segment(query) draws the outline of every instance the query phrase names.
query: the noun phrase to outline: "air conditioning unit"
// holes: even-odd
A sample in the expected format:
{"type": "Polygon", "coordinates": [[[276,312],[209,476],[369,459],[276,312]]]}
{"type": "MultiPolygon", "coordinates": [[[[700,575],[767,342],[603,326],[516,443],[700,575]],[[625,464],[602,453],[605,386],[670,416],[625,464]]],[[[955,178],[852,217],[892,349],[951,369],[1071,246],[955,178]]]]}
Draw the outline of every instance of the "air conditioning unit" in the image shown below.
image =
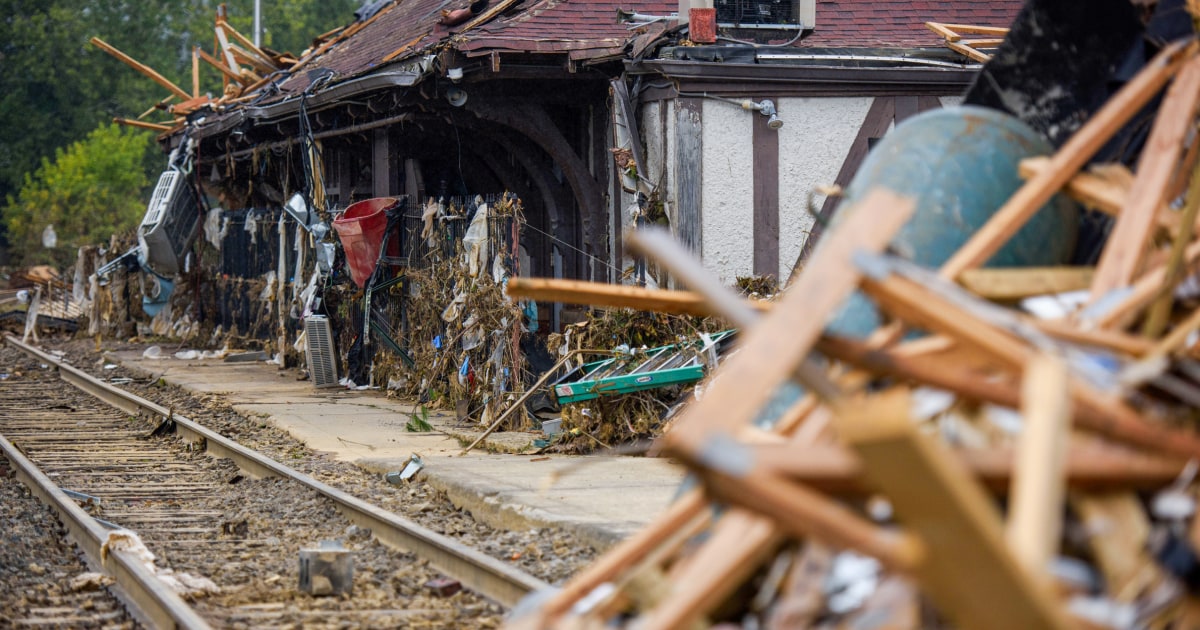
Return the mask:
{"type": "Polygon", "coordinates": [[[201,225],[199,208],[195,194],[188,184],[185,173],[172,169],[164,172],[159,179],[138,230],[138,237],[145,257],[144,264],[161,276],[170,277],[179,273],[183,268],[184,259],[201,225]]]}
{"type": "Polygon", "coordinates": [[[311,315],[304,319],[305,330],[307,365],[310,379],[314,386],[318,388],[338,386],[337,364],[331,327],[327,317],[320,315],[311,315]]]}
{"type": "Polygon", "coordinates": [[[726,28],[793,29],[813,29],[815,25],[815,0],[715,0],[714,4],[718,26],[726,28]]]}

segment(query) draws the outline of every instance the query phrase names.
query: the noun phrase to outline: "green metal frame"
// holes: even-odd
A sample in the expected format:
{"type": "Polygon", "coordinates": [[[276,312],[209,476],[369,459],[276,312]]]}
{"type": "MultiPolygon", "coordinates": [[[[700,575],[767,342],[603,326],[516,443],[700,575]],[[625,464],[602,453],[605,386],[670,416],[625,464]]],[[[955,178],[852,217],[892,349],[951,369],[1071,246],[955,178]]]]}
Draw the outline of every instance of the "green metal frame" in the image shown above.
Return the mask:
{"type": "MultiPolygon", "coordinates": [[[[602,396],[626,394],[650,389],[699,381],[705,375],[706,367],[701,354],[705,342],[700,340],[648,349],[631,354],[588,363],[581,367],[582,376],[576,381],[555,383],[551,390],[560,405],[591,400],[602,396]]],[[[714,343],[720,343],[735,334],[736,330],[726,330],[710,336],[714,343]]]]}

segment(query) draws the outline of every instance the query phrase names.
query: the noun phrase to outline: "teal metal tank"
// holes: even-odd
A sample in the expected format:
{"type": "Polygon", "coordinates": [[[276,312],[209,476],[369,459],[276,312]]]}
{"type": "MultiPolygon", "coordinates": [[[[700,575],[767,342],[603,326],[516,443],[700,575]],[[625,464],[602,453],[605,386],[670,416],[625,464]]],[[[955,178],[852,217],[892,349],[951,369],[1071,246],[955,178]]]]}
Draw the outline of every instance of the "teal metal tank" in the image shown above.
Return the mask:
{"type": "MultiPolygon", "coordinates": [[[[1053,154],[1053,148],[1039,135],[1018,119],[1002,112],[981,107],[963,106],[927,111],[900,124],[873,148],[845,192],[845,197],[832,223],[837,226],[844,212],[854,212],[854,203],[874,187],[883,187],[916,200],[914,216],[892,241],[893,249],[925,267],[937,268],[959,249],[1023,183],[1018,174],[1018,162],[1025,157],[1053,154]]],[[[1052,198],[1011,240],[988,261],[987,266],[1006,267],[1058,265],[1068,263],[1074,251],[1079,213],[1074,203],[1061,194],[1052,198]]],[[[828,332],[862,339],[878,326],[879,318],[870,301],[856,293],[830,322],[828,332]]]]}

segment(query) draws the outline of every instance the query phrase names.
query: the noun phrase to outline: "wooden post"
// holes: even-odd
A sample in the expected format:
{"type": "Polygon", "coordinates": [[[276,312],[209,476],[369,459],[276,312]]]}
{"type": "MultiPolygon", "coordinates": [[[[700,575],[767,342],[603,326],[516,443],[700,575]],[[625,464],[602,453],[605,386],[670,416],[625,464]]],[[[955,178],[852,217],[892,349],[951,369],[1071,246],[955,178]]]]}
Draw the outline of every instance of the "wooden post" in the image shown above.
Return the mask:
{"type": "Polygon", "coordinates": [[[1070,425],[1071,407],[1067,366],[1061,358],[1041,354],[1027,365],[1023,381],[1021,406],[1024,422],[1018,441],[1016,461],[1013,472],[1007,535],[1010,549],[1029,571],[1038,574],[1045,572],[1057,552],[1062,529],[1062,506],[1065,493],[1064,469],[1070,425]]]}

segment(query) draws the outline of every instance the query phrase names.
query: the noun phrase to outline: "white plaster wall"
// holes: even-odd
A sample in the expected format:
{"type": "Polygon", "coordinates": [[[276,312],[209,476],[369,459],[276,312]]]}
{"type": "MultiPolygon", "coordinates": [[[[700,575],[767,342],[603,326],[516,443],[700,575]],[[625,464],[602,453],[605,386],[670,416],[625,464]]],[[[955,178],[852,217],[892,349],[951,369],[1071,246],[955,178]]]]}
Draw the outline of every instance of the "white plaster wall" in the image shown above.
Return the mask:
{"type": "MultiPolygon", "coordinates": [[[[813,219],[806,209],[810,193],[820,185],[832,185],[874,99],[869,97],[781,98],[778,103],[779,114],[785,123],[779,130],[780,262],[780,281],[786,281],[813,224],[813,219]]],[[[824,202],[824,195],[813,195],[812,203],[818,212],[824,202]]],[[[704,151],[708,154],[707,134],[704,151]]],[[[706,130],[708,124],[706,107],[706,130]]]]}
{"type": "Polygon", "coordinates": [[[956,106],[961,105],[964,100],[962,96],[941,96],[939,98],[941,103],[943,107],[952,107],[956,106]]]}
{"type": "Polygon", "coordinates": [[[703,155],[702,176],[702,213],[703,263],[727,284],[732,284],[738,276],[747,276],[753,273],[753,114],[729,103],[709,99],[703,101],[702,146],[703,155]]]}

